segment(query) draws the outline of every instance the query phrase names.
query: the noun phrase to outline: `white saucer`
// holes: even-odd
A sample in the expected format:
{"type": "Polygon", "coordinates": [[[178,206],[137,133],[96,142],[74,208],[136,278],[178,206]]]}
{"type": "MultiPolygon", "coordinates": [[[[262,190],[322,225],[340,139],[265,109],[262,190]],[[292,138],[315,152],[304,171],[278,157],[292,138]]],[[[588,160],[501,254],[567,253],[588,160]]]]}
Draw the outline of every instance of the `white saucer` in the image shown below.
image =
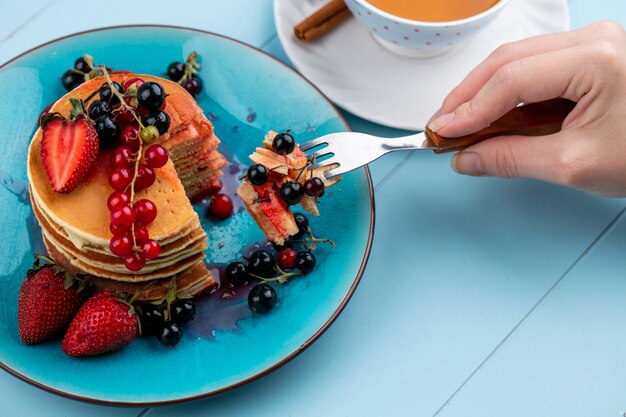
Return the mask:
{"type": "Polygon", "coordinates": [[[343,108],[365,119],[384,125],[403,129],[420,130],[434,112],[438,109],[448,92],[460,82],[464,76],[500,44],[540,34],[567,30],[569,26],[568,0],[513,0],[490,26],[479,33],[465,45],[438,57],[422,59],[405,58],[394,54],[383,48],[356,19],[351,18],[325,36],[310,44],[305,44],[297,40],[293,34],[293,27],[304,18],[323,5],[328,0],[274,0],[274,13],[278,36],[287,55],[298,70],[324,92],[330,99],[343,108]]]}

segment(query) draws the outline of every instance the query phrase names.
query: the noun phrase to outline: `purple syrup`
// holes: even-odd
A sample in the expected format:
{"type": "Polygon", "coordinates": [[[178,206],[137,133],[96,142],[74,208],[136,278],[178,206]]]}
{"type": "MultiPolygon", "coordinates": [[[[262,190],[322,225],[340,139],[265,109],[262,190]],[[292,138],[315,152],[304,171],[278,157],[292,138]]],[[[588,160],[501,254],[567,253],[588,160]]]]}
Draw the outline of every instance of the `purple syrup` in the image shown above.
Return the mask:
{"type": "MultiPolygon", "coordinates": [[[[0,181],[3,187],[6,189],[17,198],[18,202],[30,206],[29,187],[28,182],[16,179],[6,172],[0,170],[0,181]]],[[[47,253],[43,240],[41,232],[41,228],[32,211],[26,219],[26,224],[31,250],[32,248],[33,253],[47,253]]]]}
{"type": "MultiPolygon", "coordinates": [[[[239,320],[251,318],[252,313],[247,303],[248,294],[251,288],[258,283],[256,280],[249,282],[242,286],[236,286],[228,282],[224,273],[225,265],[204,262],[213,275],[218,283],[217,289],[212,292],[200,296],[195,299],[197,308],[195,319],[186,325],[186,330],[191,334],[211,340],[215,339],[216,331],[223,331],[240,332],[238,325],[239,320]]],[[[271,251],[274,247],[267,239],[250,245],[243,250],[243,257],[249,257],[254,251],[262,249],[271,251]]]]}

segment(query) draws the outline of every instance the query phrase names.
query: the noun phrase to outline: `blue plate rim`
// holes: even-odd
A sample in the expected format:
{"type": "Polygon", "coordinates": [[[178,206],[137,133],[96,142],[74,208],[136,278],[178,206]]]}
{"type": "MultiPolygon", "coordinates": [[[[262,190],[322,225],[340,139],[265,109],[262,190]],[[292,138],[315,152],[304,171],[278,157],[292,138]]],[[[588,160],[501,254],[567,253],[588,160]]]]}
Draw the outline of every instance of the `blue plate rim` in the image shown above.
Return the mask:
{"type": "MultiPolygon", "coordinates": [[[[327,321],[308,339],[294,351],[279,361],[264,370],[230,385],[200,394],[163,401],[137,402],[113,401],[83,396],[63,391],[30,378],[18,372],[0,360],[0,368],[19,379],[36,387],[54,394],[74,400],[90,403],[109,406],[124,406],[139,407],[168,405],[182,403],[209,397],[232,390],[262,377],[278,369],[303,352],[325,333],[325,332],[339,316],[346,306],[353,295],[364,273],[371,251],[375,228],[375,199],[373,182],[369,168],[365,166],[364,168],[368,184],[368,189],[370,197],[370,221],[367,242],[363,258],[358,271],[348,292],[338,307],[327,321]]],[[[1,70],[17,60],[49,45],[71,38],[91,33],[120,29],[137,28],[149,28],[182,30],[221,38],[249,48],[274,60],[309,84],[332,109],[348,131],[352,129],[338,109],[323,92],[308,79],[282,61],[261,49],[240,40],[224,35],[200,29],[173,25],[149,24],[130,24],[101,27],[73,33],[46,42],[25,51],[0,65],[1,70]]]]}

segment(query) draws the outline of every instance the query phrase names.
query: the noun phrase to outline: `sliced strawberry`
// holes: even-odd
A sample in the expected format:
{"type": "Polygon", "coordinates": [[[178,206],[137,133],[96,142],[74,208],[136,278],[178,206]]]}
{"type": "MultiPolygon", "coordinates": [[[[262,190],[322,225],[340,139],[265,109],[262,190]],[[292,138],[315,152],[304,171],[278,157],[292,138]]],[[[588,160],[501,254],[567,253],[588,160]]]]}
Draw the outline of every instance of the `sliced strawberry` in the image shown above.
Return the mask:
{"type": "Polygon", "coordinates": [[[79,185],[91,168],[97,157],[99,145],[98,137],[94,127],[82,118],[74,121],[55,119],[44,126],[41,147],[41,154],[44,167],[48,175],[53,190],[60,193],[69,193],[79,185]]]}
{"type": "Polygon", "coordinates": [[[286,237],[297,232],[297,227],[293,219],[293,215],[283,200],[277,195],[272,182],[268,181],[267,183],[261,186],[254,186],[261,200],[259,203],[260,208],[281,236],[286,237]]]}

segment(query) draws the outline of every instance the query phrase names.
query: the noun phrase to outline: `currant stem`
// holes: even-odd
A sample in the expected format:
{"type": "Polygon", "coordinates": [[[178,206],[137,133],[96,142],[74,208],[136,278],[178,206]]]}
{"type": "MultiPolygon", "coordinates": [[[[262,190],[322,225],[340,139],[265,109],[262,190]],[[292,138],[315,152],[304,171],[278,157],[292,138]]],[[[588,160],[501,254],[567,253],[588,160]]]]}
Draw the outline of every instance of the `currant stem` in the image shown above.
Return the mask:
{"type": "MultiPolygon", "coordinates": [[[[112,93],[119,99],[120,103],[125,109],[131,113],[134,119],[138,122],[140,129],[142,129],[145,127],[142,123],[140,118],[137,115],[134,109],[126,103],[124,99],[124,95],[119,92],[114,86],[112,81],[104,65],[100,65],[99,67],[102,71],[105,79],[112,93]]],[[[140,141],[141,143],[141,139],[139,137],[140,141]]]]}
{"type": "Polygon", "coordinates": [[[180,85],[182,85],[187,81],[192,78],[193,75],[198,73],[197,69],[201,66],[196,62],[198,55],[196,51],[192,51],[188,56],[186,61],[184,65],[184,73],[180,80],[177,83],[180,85]]]}
{"type": "MultiPolygon", "coordinates": [[[[140,129],[145,128],[140,119],[137,115],[134,109],[125,102],[124,97],[114,86],[105,66],[103,65],[98,66],[102,71],[105,79],[111,91],[120,101],[120,105],[127,109],[133,116],[136,121],[138,122],[140,129]]],[[[135,183],[138,176],[138,171],[142,154],[143,146],[143,141],[140,135],[138,135],[139,147],[135,161],[134,174],[130,184],[129,183],[130,191],[130,201],[129,206],[133,209],[135,194],[135,183]]],[[[138,248],[135,233],[135,225],[134,222],[131,226],[131,231],[133,242],[133,250],[138,252],[138,248]]]]}

